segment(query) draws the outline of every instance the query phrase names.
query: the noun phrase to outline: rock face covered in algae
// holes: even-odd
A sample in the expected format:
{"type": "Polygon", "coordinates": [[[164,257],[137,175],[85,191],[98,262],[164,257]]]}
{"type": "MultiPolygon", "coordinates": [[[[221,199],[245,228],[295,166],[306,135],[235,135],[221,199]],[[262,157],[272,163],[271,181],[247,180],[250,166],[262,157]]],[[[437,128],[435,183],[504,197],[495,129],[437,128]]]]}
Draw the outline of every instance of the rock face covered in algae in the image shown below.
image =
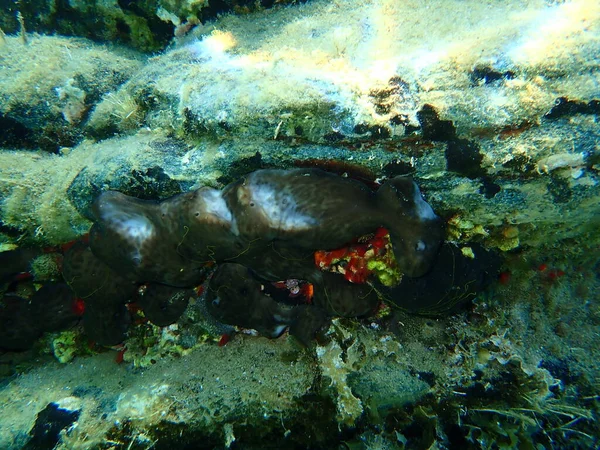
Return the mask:
{"type": "MultiPolygon", "coordinates": [[[[93,202],[100,192],[114,190],[145,200],[159,200],[206,185],[218,189],[259,168],[318,167],[375,185],[399,175],[412,175],[437,214],[446,222],[446,240],[456,243],[461,254],[477,262],[480,245],[501,252],[505,266],[496,285],[475,297],[468,308],[449,317],[424,318],[385,308],[368,320],[335,319],[329,329],[307,349],[300,349],[287,335],[275,340],[237,334],[225,347],[214,343],[227,328],[205,321],[202,305],[192,303],[176,324],[160,329],[132,307],[129,340],[116,351],[87,347],[71,314],[68,334],[45,335],[31,352],[56,354],[66,365],[23,363],[24,353],[3,353],[4,366],[25,373],[3,385],[0,438],[2,448],[18,448],[35,439],[36,417],[44,411],[65,411],[53,443],[68,447],[168,448],[175,441],[214,447],[260,448],[267,438],[285,447],[409,448],[519,448],[532,442],[539,448],[589,448],[596,447],[600,352],[594,338],[600,330],[598,251],[600,216],[598,103],[600,8],[596,1],[511,1],[490,5],[475,1],[397,2],[338,2],[317,1],[240,15],[227,15],[205,25],[189,20],[202,2],[160,2],[156,13],[178,35],[163,53],[147,57],[73,38],[3,35],[0,44],[1,71],[0,234],[0,248],[32,252],[2,278],[3,306],[32,298],[38,286],[56,278],[62,252],[52,250],[49,269],[37,250],[76,240],[89,231],[93,202]],[[33,271],[29,281],[15,275],[33,271]]],[[[165,37],[149,36],[143,49],[160,47],[165,37]]],[[[429,291],[414,287],[416,302],[429,291]]],[[[27,324],[28,313],[22,313],[18,323],[27,324]]]]}

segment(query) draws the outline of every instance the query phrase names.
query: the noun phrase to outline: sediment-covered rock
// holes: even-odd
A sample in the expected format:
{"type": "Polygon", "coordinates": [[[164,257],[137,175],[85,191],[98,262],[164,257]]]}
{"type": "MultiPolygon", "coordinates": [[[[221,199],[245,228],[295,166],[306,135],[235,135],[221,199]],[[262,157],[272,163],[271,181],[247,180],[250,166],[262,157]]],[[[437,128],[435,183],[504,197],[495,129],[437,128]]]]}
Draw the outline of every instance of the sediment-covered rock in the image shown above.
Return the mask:
{"type": "Polygon", "coordinates": [[[105,95],[125,82],[142,64],[142,57],[132,51],[109,49],[87,40],[54,36],[27,35],[25,43],[19,36],[5,36],[0,47],[0,124],[2,131],[0,146],[17,149],[22,148],[39,149],[56,152],[63,147],[72,147],[84,138],[82,128],[91,110],[105,95]]]}

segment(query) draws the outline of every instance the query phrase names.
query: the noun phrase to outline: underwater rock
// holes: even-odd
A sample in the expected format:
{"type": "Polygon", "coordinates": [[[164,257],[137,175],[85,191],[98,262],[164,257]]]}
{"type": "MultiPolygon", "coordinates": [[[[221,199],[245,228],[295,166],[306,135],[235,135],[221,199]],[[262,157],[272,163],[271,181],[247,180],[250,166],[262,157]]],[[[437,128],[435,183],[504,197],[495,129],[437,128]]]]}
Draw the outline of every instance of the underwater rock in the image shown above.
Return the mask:
{"type": "MultiPolygon", "coordinates": [[[[425,5],[398,3],[383,8],[380,3],[349,1],[331,8],[324,2],[308,2],[299,6],[252,13],[245,19],[225,16],[213,23],[200,24],[167,51],[151,60],[143,70],[114,96],[123,103],[145,90],[156,100],[150,104],[143,124],[153,129],[174,127],[191,142],[207,136],[259,136],[263,139],[293,140],[298,137],[323,144],[342,141],[402,139],[419,128],[426,139],[446,140],[455,135],[471,139],[484,132],[496,136],[504,129],[538,122],[552,108],[556,98],[571,98],[588,105],[599,95],[593,81],[597,52],[592,40],[585,39],[586,33],[597,33],[586,28],[586,20],[595,25],[598,14],[595,6],[576,7],[560,2],[532,2],[515,9],[513,4],[501,3],[486,10],[473,0],[453,5],[451,19],[443,6],[433,11],[425,5]],[[541,39],[537,31],[541,22],[551,21],[553,17],[565,17],[565,28],[541,39]],[[435,108],[442,119],[427,114],[427,107],[435,108]],[[438,25],[452,20],[451,32],[438,25]],[[504,30],[500,35],[486,32],[493,28],[504,30]],[[590,58],[574,58],[574,54],[590,54],[590,58]],[[454,51],[441,50],[446,44],[454,51]]],[[[107,123],[118,129],[120,118],[111,116],[111,109],[102,107],[92,115],[91,126],[94,130],[107,123]]]]}
{"type": "MultiPolygon", "coordinates": [[[[77,364],[48,364],[3,383],[0,436],[1,448],[21,448],[39,410],[65,396],[65,379],[71,389],[98,386],[103,393],[89,395],[76,428],[61,434],[64,448],[123,446],[133,448],[189,446],[259,448],[268,442],[280,448],[383,447],[367,436],[380,437],[388,447],[419,448],[517,447],[594,448],[598,446],[598,331],[599,133],[597,120],[600,2],[589,0],[510,2],[414,2],[333,2],[317,0],[245,16],[225,16],[200,26],[164,53],[148,58],[140,72],[97,104],[80,83],[37,83],[51,88],[37,91],[25,83],[21,91],[63,108],[69,119],[76,120],[89,99],[91,106],[77,130],[86,140],[55,155],[30,151],[49,142],[10,117],[1,122],[5,144],[23,151],[0,151],[0,250],[8,244],[47,246],[69,241],[89,231],[89,207],[100,191],[112,190],[153,201],[203,186],[218,188],[257,168],[294,168],[305,162],[359,165],[370,170],[373,178],[411,173],[438,216],[461,223],[451,225],[460,255],[445,244],[433,269],[419,278],[404,278],[391,299],[402,309],[419,310],[419,299],[435,314],[473,293],[463,282],[483,286],[494,276],[493,264],[478,284],[485,258],[471,240],[504,251],[510,280],[476,296],[471,311],[433,320],[399,312],[384,318],[385,310],[367,322],[340,320],[348,329],[331,331],[336,346],[320,341],[321,356],[291,348],[293,341],[240,337],[225,346],[199,345],[183,358],[162,357],[142,372],[115,365],[112,351],[77,359],[77,364]],[[420,124],[418,114],[427,104],[436,110],[420,124]],[[569,370],[557,370],[545,361],[563,361],[569,370]],[[386,335],[388,324],[402,337],[386,335]],[[404,394],[418,391],[407,403],[404,394]],[[467,258],[469,245],[476,259],[467,258]]],[[[241,263],[277,305],[301,306],[306,301],[272,285],[281,275],[318,280],[309,249],[297,248],[289,241],[236,248],[225,226],[222,251],[235,249],[233,263],[241,263]]],[[[113,323],[105,331],[110,339],[121,339],[128,298],[104,310],[91,303],[83,320],[113,323]]],[[[97,29],[99,34],[117,27],[124,41],[144,29],[135,10],[152,3],[123,1],[106,8],[126,10],[129,22],[115,21],[97,29]]],[[[36,45],[11,47],[19,37],[8,36],[0,56],[13,49],[27,55],[50,80],[54,74],[36,45]]],[[[126,263],[124,288],[134,301],[139,277],[161,275],[126,263]]],[[[180,250],[184,260],[203,254],[203,231],[196,227],[180,250]]],[[[66,65],[82,63],[69,38],[54,50],[66,65]]],[[[56,142],[70,142],[64,122],[36,120],[35,125],[59,133],[56,142]]],[[[30,23],[35,2],[9,2],[1,17],[13,16],[17,6],[30,23]]],[[[57,8],[97,8],[110,2],[55,2],[57,8]]],[[[181,339],[192,331],[185,319],[178,323],[181,339]]],[[[142,245],[138,248],[161,266],[160,258],[142,245]]],[[[338,274],[339,289],[356,290],[338,274]]],[[[340,270],[353,266],[349,260],[334,263],[340,270]]],[[[132,334],[143,335],[148,324],[139,324],[132,334]]],[[[314,302],[320,301],[319,283],[315,283],[314,302]]],[[[158,307],[169,300],[150,296],[158,307]]],[[[189,4],[167,0],[162,5],[189,4]]],[[[175,270],[170,279],[182,282],[175,270]]]]}
{"type": "MultiPolygon", "coordinates": [[[[84,138],[84,125],[91,110],[103,98],[111,98],[106,93],[114,90],[128,79],[142,65],[138,55],[113,52],[92,42],[57,36],[30,35],[26,44],[17,36],[8,36],[2,40],[2,78],[0,82],[0,124],[0,146],[8,148],[20,148],[41,149],[57,153],[61,147],[72,147],[84,138]]],[[[119,105],[113,105],[114,114],[119,114],[119,105]]]]}

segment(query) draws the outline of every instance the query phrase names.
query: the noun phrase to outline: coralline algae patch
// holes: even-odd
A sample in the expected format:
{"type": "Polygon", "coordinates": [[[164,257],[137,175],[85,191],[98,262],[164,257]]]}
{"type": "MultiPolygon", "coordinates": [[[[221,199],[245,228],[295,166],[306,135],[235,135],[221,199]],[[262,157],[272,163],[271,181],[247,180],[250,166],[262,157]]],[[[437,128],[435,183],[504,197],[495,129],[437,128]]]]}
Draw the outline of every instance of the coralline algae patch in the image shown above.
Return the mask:
{"type": "Polygon", "coordinates": [[[354,243],[348,246],[328,251],[317,251],[314,255],[315,265],[322,270],[339,273],[343,275],[346,280],[352,283],[361,284],[367,282],[368,277],[373,275],[385,286],[391,287],[396,285],[401,281],[402,275],[399,270],[395,259],[388,230],[379,227],[373,234],[361,237],[354,243]]]}

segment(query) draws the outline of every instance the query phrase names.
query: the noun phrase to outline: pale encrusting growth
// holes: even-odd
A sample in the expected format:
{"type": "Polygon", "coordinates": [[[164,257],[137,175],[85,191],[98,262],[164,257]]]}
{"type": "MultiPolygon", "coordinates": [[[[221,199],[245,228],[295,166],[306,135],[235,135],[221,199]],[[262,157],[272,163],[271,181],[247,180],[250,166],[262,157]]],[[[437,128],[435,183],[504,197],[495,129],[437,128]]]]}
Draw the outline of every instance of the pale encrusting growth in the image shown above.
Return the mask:
{"type": "Polygon", "coordinates": [[[57,36],[29,35],[27,45],[23,44],[18,37],[6,36],[4,45],[0,49],[0,113],[5,121],[5,132],[0,141],[0,146],[12,148],[39,148],[50,151],[56,151],[62,147],[72,147],[83,139],[85,122],[90,111],[106,93],[117,88],[141,67],[143,57],[135,52],[124,50],[112,50],[87,40],[57,36]]]}
{"type": "Polygon", "coordinates": [[[597,92],[583,72],[594,63],[587,56],[594,53],[600,8],[594,1],[586,0],[553,4],[534,0],[501,2],[491,6],[477,1],[395,2],[315,2],[296,8],[267,11],[253,15],[252,20],[237,16],[227,16],[216,23],[200,27],[177,48],[157,58],[149,65],[148,74],[132,80],[119,95],[135,92],[151,80],[155,94],[167,95],[178,109],[151,119],[153,126],[172,124],[174,119],[196,121],[214,133],[223,134],[223,128],[272,136],[276,128],[284,135],[294,135],[295,127],[302,126],[306,138],[319,141],[329,133],[353,134],[358,124],[384,127],[393,133],[403,133],[389,120],[397,116],[406,117],[407,124],[416,125],[416,112],[426,103],[434,104],[445,118],[453,120],[460,133],[471,133],[481,128],[499,128],[539,119],[552,105],[555,97],[575,95],[589,101],[597,92]],[[491,70],[499,79],[491,84],[482,74],[491,70]]]}

